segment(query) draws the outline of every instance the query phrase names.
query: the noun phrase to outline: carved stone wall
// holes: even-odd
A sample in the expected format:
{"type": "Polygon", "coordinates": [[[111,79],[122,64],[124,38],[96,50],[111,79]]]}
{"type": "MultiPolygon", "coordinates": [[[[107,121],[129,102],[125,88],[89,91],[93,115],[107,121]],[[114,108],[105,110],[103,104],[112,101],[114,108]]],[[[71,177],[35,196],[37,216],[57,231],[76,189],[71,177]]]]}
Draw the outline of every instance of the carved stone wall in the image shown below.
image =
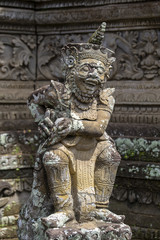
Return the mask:
{"type": "Polygon", "coordinates": [[[116,140],[117,147],[122,156],[122,161],[118,173],[110,207],[115,213],[125,213],[127,223],[133,227],[134,239],[160,239],[160,226],[159,222],[160,206],[160,157],[160,114],[159,110],[160,102],[160,27],[160,4],[158,0],[91,0],[87,1],[79,0],[58,1],[36,0],[32,1],[18,0],[11,1],[7,0],[0,0],[0,110],[0,129],[1,133],[0,142],[1,153],[0,158],[0,239],[16,240],[16,222],[20,206],[27,200],[31,188],[34,157],[38,143],[38,137],[35,126],[26,105],[26,99],[32,90],[48,83],[50,79],[58,79],[63,82],[62,72],[59,68],[60,62],[60,49],[67,42],[85,42],[90,34],[96,29],[100,22],[107,21],[107,31],[104,44],[116,52],[117,61],[114,66],[111,79],[108,83],[108,87],[115,87],[116,106],[107,132],[116,140]]]}

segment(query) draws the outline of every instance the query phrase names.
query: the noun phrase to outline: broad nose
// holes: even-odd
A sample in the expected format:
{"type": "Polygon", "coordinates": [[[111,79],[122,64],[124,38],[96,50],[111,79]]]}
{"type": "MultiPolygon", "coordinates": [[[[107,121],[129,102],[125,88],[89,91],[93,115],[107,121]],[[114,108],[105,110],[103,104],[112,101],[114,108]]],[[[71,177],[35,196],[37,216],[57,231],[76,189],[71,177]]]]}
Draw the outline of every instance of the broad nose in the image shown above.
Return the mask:
{"type": "Polygon", "coordinates": [[[98,73],[96,68],[92,68],[89,72],[89,74],[88,75],[93,78],[97,78],[98,77],[98,73]]]}

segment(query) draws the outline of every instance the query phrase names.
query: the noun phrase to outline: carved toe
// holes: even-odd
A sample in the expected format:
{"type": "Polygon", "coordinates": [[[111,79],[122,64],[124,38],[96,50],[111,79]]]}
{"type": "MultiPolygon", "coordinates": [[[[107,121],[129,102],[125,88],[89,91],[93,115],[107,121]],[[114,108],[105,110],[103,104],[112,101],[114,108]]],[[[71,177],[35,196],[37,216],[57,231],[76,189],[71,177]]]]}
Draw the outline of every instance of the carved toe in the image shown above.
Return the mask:
{"type": "Polygon", "coordinates": [[[74,216],[73,212],[69,211],[71,212],[67,211],[69,212],[59,212],[52,214],[47,217],[43,218],[41,218],[42,223],[48,228],[56,228],[63,227],[65,223],[71,220],[73,220],[74,216]]]}
{"type": "Polygon", "coordinates": [[[91,216],[99,220],[102,220],[106,222],[119,223],[123,222],[125,218],[125,216],[123,215],[116,215],[118,214],[113,213],[107,209],[97,209],[97,210],[91,213],[91,216]]]}

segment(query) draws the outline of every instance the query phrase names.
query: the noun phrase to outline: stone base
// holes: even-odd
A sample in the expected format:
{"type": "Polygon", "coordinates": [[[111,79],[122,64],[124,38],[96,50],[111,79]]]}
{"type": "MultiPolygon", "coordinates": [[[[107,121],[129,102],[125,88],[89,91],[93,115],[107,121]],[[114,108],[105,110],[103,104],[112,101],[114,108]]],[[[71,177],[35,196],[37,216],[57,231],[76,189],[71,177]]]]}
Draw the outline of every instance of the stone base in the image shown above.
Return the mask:
{"type": "Polygon", "coordinates": [[[45,237],[46,240],[83,240],[81,239],[88,240],[130,240],[132,236],[131,230],[129,226],[124,224],[125,223],[107,223],[100,221],[93,221],[91,222],[87,222],[80,224],[79,224],[75,222],[70,222],[63,227],[61,228],[50,228],[46,230],[45,237]]]}

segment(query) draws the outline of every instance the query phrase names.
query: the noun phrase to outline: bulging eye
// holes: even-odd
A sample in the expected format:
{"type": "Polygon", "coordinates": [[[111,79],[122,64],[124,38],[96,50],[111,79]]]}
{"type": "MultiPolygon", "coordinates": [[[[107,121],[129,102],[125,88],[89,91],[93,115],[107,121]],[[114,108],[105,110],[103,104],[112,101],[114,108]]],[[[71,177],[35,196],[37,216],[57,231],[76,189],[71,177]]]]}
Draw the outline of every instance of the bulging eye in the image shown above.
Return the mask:
{"type": "Polygon", "coordinates": [[[88,66],[84,66],[79,70],[86,72],[90,71],[89,70],[88,66]]]}
{"type": "Polygon", "coordinates": [[[97,69],[97,70],[99,74],[103,74],[104,73],[104,69],[100,67],[98,68],[97,69]]]}

